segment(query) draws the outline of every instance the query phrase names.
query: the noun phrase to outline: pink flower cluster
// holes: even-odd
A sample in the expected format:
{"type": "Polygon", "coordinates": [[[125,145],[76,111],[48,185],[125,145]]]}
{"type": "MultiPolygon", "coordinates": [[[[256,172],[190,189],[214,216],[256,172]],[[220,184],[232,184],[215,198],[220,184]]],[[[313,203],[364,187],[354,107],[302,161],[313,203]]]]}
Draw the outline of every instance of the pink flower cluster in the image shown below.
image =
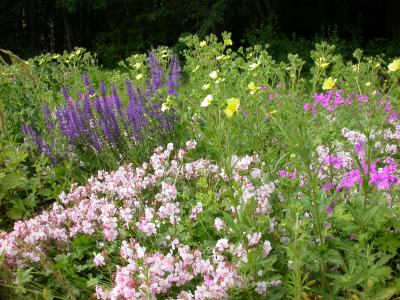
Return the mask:
{"type": "MultiPolygon", "coordinates": [[[[327,180],[323,187],[326,190],[336,189],[338,191],[344,188],[349,189],[355,186],[361,186],[364,178],[369,178],[368,183],[375,186],[378,189],[388,189],[400,181],[396,175],[400,172],[397,169],[398,163],[390,156],[396,152],[397,148],[394,144],[386,144],[384,147],[381,142],[375,142],[375,149],[383,156],[367,164],[366,159],[366,145],[368,138],[363,134],[359,132],[343,128],[341,131],[342,136],[346,139],[348,143],[354,147],[354,153],[358,159],[353,157],[352,151],[333,151],[325,146],[321,146],[317,147],[316,152],[318,156],[318,161],[321,165],[318,175],[321,180],[327,180]],[[361,168],[358,164],[358,161],[361,165],[361,168]]],[[[372,131],[370,140],[381,135],[372,131]]]]}
{"type": "Polygon", "coordinates": [[[181,244],[176,236],[172,237],[166,233],[175,232],[176,225],[186,226],[194,222],[205,208],[200,200],[190,205],[180,202],[178,188],[186,185],[191,180],[205,176],[214,181],[223,183],[214,196],[219,200],[228,188],[234,186],[239,205],[226,211],[237,222],[237,213],[253,198],[256,204],[254,218],[270,213],[272,209],[268,199],[275,190],[275,184],[265,181],[260,170],[254,166],[258,161],[258,156],[233,157],[233,164],[231,176],[227,175],[223,169],[207,160],[201,159],[189,162],[184,162],[185,154],[196,146],[196,142],[187,142],[186,148],[176,151],[176,155],[172,157],[173,145],[169,143],[166,149],[157,148],[147,164],[135,168],[132,164],[121,166],[118,170],[111,172],[99,171],[97,176],[90,178],[85,186],[72,186],[69,194],[63,193],[59,196],[61,203],[54,203],[50,209],[29,220],[16,222],[12,233],[0,232],[0,253],[4,252],[6,264],[11,267],[18,265],[28,266],[41,260],[41,255],[53,246],[58,251],[68,251],[70,242],[80,235],[93,235],[99,242],[93,260],[95,266],[102,267],[114,260],[109,259],[104,247],[111,244],[115,247],[119,247],[121,264],[110,266],[116,270],[112,287],[96,286],[96,296],[101,299],[153,299],[158,295],[168,295],[190,281],[196,282],[194,290],[183,290],[176,294],[177,299],[227,299],[229,288],[243,288],[243,282],[239,270],[240,264],[247,262],[248,252],[261,253],[266,258],[272,249],[270,242],[262,238],[262,232],[249,232],[243,241],[231,238],[233,231],[221,218],[223,213],[209,224],[209,231],[217,230],[226,237],[217,241],[209,256],[199,250],[200,244],[190,245],[181,244]],[[162,241],[162,248],[149,248],[153,240],[162,241]],[[120,229],[130,234],[128,240],[121,240],[120,229]]]}
{"type": "MultiPolygon", "coordinates": [[[[320,106],[330,111],[335,111],[338,106],[345,105],[351,105],[353,102],[353,94],[343,98],[343,90],[338,90],[336,91],[332,90],[328,90],[327,92],[319,94],[318,93],[314,94],[314,103],[304,103],[304,111],[310,111],[314,114],[316,114],[316,107],[320,106]]],[[[365,98],[363,97],[357,99],[361,102],[365,102],[365,98]]],[[[366,99],[368,100],[368,96],[366,99]]]]}
{"type": "Polygon", "coordinates": [[[150,253],[146,253],[145,248],[139,245],[134,239],[129,242],[123,241],[121,248],[121,257],[126,261],[127,265],[123,267],[117,266],[117,270],[115,274],[115,284],[111,290],[106,290],[101,286],[96,286],[96,294],[99,299],[154,299],[159,295],[167,294],[170,289],[182,286],[194,279],[200,282],[194,291],[186,290],[181,290],[176,299],[222,299],[227,297],[228,290],[235,287],[240,288],[242,285],[242,281],[234,266],[223,257],[208,259],[204,259],[202,253],[197,249],[191,249],[190,246],[178,243],[174,243],[167,255],[160,252],[150,253]]]}
{"type": "MultiPolygon", "coordinates": [[[[305,112],[308,111],[312,112],[314,115],[317,114],[317,108],[321,107],[331,112],[342,106],[350,106],[354,104],[358,104],[362,105],[371,102],[367,95],[361,95],[352,93],[344,96],[344,92],[342,89],[336,90],[332,89],[320,94],[316,93],[313,97],[313,102],[304,104],[303,108],[305,112]]],[[[381,105],[386,113],[388,113],[387,121],[393,120],[400,119],[400,114],[396,113],[392,106],[390,101],[381,99],[377,101],[377,104],[381,105]]]]}

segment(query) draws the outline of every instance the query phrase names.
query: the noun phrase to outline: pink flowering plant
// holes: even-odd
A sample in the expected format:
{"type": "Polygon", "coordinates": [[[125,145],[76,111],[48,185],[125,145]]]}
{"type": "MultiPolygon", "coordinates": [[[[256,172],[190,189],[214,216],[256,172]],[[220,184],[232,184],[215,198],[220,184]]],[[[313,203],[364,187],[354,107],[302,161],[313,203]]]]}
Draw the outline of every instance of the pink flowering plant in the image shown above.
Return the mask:
{"type": "Polygon", "coordinates": [[[229,175],[226,170],[206,159],[191,160],[186,158],[187,152],[195,148],[197,142],[189,141],[185,148],[174,151],[171,143],[165,149],[157,148],[148,163],[136,168],[131,165],[125,165],[113,172],[98,171],[97,176],[91,177],[85,186],[73,186],[69,193],[62,193],[58,203],[29,220],[15,222],[13,232],[1,232],[0,245],[5,267],[37,274],[24,284],[23,291],[28,293],[50,276],[45,271],[46,264],[52,264],[63,280],[56,290],[60,293],[67,292],[70,297],[80,298],[92,295],[99,299],[148,299],[156,297],[171,297],[175,299],[216,299],[234,297],[258,297],[281,294],[281,281],[273,266],[276,260],[274,248],[275,240],[267,226],[273,213],[272,204],[275,187],[257,167],[258,156],[235,157],[229,175]],[[90,289],[80,289],[81,284],[87,285],[90,289]]]}

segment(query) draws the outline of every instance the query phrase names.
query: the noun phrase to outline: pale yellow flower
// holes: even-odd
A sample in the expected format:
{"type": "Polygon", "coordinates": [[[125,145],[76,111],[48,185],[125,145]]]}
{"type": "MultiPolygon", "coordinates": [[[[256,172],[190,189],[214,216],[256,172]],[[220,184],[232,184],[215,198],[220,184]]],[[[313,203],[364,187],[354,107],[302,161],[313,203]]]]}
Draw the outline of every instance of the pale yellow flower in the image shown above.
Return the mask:
{"type": "Polygon", "coordinates": [[[166,101],[167,102],[162,103],[161,111],[164,112],[170,109],[172,101],[171,102],[171,97],[172,96],[168,95],[166,101]]]}
{"type": "Polygon", "coordinates": [[[261,63],[259,60],[257,63],[250,64],[249,67],[251,71],[255,70],[261,63]]]}
{"type": "Polygon", "coordinates": [[[209,94],[209,95],[206,96],[203,100],[200,105],[202,107],[206,107],[210,105],[213,99],[213,96],[209,94]]]}
{"type": "Polygon", "coordinates": [[[209,75],[210,78],[214,79],[214,80],[218,78],[218,74],[217,71],[212,71],[209,75]]]}
{"type": "Polygon", "coordinates": [[[316,62],[315,60],[315,64],[321,68],[322,69],[324,69],[328,67],[330,63],[325,61],[325,59],[326,58],[323,57],[319,58],[316,62]]]}
{"type": "Polygon", "coordinates": [[[139,69],[140,68],[142,64],[138,62],[139,63],[137,63],[132,66],[136,69],[139,69]]]}
{"type": "Polygon", "coordinates": [[[210,85],[211,84],[205,84],[202,86],[202,90],[206,90],[209,89],[210,85]]]}
{"type": "Polygon", "coordinates": [[[204,40],[200,42],[200,47],[202,48],[206,46],[207,44],[208,43],[204,40]]]}
{"type": "Polygon", "coordinates": [[[143,74],[139,74],[134,77],[136,78],[134,79],[139,80],[143,78],[143,74]]]}
{"type": "Polygon", "coordinates": [[[192,71],[192,73],[195,73],[200,67],[198,64],[192,71]]]}
{"type": "Polygon", "coordinates": [[[261,88],[257,86],[256,86],[254,82],[250,82],[247,87],[248,87],[249,91],[251,92],[248,92],[252,95],[253,95],[261,88]]]}
{"type": "Polygon", "coordinates": [[[227,55],[222,54],[222,55],[216,57],[217,60],[226,60],[230,58],[230,57],[231,56],[227,55]]]}
{"type": "Polygon", "coordinates": [[[400,59],[394,59],[396,60],[392,60],[394,61],[388,65],[388,68],[390,72],[395,72],[400,70],[400,59]]]}
{"type": "Polygon", "coordinates": [[[330,78],[325,79],[323,83],[322,88],[324,90],[329,90],[333,88],[336,82],[336,79],[331,78],[333,77],[328,77],[330,78]]]}
{"type": "Polygon", "coordinates": [[[225,110],[224,111],[228,118],[231,118],[236,111],[237,113],[238,108],[240,104],[240,100],[237,98],[231,98],[226,100],[227,104],[227,106],[225,110]]]}
{"type": "Polygon", "coordinates": [[[224,41],[224,45],[228,46],[233,45],[233,43],[231,39],[230,38],[225,40],[224,41]]]}
{"type": "Polygon", "coordinates": [[[367,82],[366,81],[365,86],[371,86],[371,82],[367,82]]]}

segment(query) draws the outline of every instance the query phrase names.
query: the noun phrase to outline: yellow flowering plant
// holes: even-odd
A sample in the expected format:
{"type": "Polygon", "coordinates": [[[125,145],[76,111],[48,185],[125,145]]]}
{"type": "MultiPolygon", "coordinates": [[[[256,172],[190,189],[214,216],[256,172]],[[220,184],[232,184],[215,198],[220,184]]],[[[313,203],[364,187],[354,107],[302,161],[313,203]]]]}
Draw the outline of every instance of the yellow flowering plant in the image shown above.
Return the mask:
{"type": "Polygon", "coordinates": [[[227,117],[230,118],[232,117],[235,112],[237,112],[238,109],[240,104],[240,100],[237,98],[231,98],[226,100],[227,106],[224,111],[227,117]]]}
{"type": "Polygon", "coordinates": [[[330,78],[325,79],[323,83],[322,88],[324,90],[328,90],[333,89],[334,86],[336,82],[336,79],[333,79],[332,77],[328,77],[330,78]]]}
{"type": "Polygon", "coordinates": [[[396,72],[400,70],[400,59],[394,59],[388,66],[389,71],[392,72],[396,72]]]}

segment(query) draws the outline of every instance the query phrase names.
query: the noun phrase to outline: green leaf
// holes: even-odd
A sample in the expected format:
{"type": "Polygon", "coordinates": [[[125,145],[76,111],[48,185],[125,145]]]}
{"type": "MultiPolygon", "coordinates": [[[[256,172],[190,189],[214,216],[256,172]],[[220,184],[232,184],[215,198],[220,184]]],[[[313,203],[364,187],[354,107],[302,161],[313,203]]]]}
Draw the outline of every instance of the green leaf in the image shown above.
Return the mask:
{"type": "Polygon", "coordinates": [[[14,207],[9,210],[8,210],[6,214],[8,218],[15,220],[17,219],[21,219],[23,214],[23,211],[20,211],[22,210],[16,207],[14,207]]]}
{"type": "Polygon", "coordinates": [[[0,182],[2,189],[7,190],[15,189],[16,188],[22,186],[26,183],[26,178],[20,176],[14,173],[10,173],[12,174],[8,174],[1,179],[0,182]]]}

